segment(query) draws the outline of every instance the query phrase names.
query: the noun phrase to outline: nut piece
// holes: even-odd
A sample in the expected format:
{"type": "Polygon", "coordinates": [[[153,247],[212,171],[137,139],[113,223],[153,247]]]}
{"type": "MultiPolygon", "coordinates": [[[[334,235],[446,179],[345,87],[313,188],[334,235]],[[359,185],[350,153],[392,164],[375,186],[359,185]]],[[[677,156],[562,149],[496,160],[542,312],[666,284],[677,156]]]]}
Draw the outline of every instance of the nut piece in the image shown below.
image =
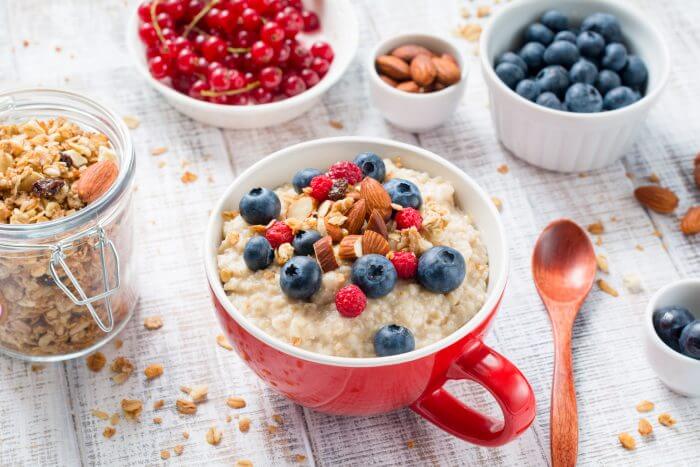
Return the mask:
{"type": "Polygon", "coordinates": [[[163,364],[150,364],[144,369],[144,373],[147,379],[151,380],[158,377],[162,375],[164,371],[163,364]]]}
{"type": "Polygon", "coordinates": [[[121,399],[121,407],[126,419],[134,421],[138,420],[143,408],[141,401],[134,399],[121,399]]]}
{"type": "Polygon", "coordinates": [[[87,366],[91,371],[95,372],[99,372],[103,368],[106,363],[106,357],[100,352],[96,352],[90,355],[86,358],[86,362],[87,366]]]}
{"type": "Polygon", "coordinates": [[[221,440],[223,435],[221,431],[219,430],[214,426],[214,427],[209,428],[209,429],[206,434],[206,439],[207,443],[208,443],[215,446],[219,444],[221,440]]]}
{"type": "Polygon", "coordinates": [[[162,327],[163,326],[163,322],[161,317],[159,316],[151,316],[144,319],[144,327],[148,330],[156,330],[162,327]]]}
{"type": "Polygon", "coordinates": [[[226,402],[229,407],[236,409],[238,409],[246,407],[246,402],[242,397],[234,396],[233,396],[228,398],[226,402]]]}
{"type": "Polygon", "coordinates": [[[198,403],[202,402],[206,400],[208,396],[208,385],[196,385],[191,388],[189,395],[194,403],[198,403]]]}
{"type": "Polygon", "coordinates": [[[355,202],[348,212],[346,221],[343,226],[351,234],[355,234],[359,233],[364,223],[365,218],[366,214],[366,201],[363,199],[358,200],[360,201],[355,202]]]}
{"type": "Polygon", "coordinates": [[[681,221],[680,226],[682,232],[686,235],[692,235],[700,233],[700,206],[694,206],[689,209],[684,216],[681,221]]]}
{"type": "Polygon", "coordinates": [[[436,69],[436,77],[438,82],[447,86],[452,85],[460,81],[461,77],[461,70],[454,60],[443,56],[441,57],[433,57],[432,62],[436,69]]]}
{"type": "Polygon", "coordinates": [[[389,55],[384,55],[376,58],[375,64],[378,72],[396,80],[401,81],[409,79],[411,77],[409,65],[404,61],[399,58],[389,55]]]}
{"type": "Polygon", "coordinates": [[[437,75],[437,70],[435,65],[429,56],[424,54],[419,54],[411,61],[410,68],[411,78],[420,86],[429,86],[435,79],[437,75]]]}
{"type": "Polygon", "coordinates": [[[104,160],[89,167],[84,171],[78,180],[73,186],[82,201],[88,204],[94,201],[104,194],[111,186],[117,178],[119,170],[117,164],[110,160],[104,160]]]}
{"type": "Polygon", "coordinates": [[[642,401],[636,405],[636,410],[641,413],[651,412],[654,408],[654,404],[648,400],[644,400],[642,401]]]}
{"type": "Polygon", "coordinates": [[[636,443],[635,439],[628,433],[624,432],[619,434],[618,438],[621,444],[625,449],[630,450],[634,450],[636,447],[636,443]]]}
{"type": "Polygon", "coordinates": [[[397,57],[406,62],[409,63],[417,56],[420,54],[424,54],[429,57],[434,56],[432,52],[423,46],[411,44],[400,46],[391,51],[390,55],[397,57]]]}
{"type": "Polygon", "coordinates": [[[366,229],[367,230],[373,231],[378,233],[384,237],[385,239],[388,238],[388,230],[385,222],[378,210],[375,209],[371,212],[366,229]]]}
{"type": "Polygon", "coordinates": [[[694,179],[697,187],[700,188],[700,153],[698,153],[695,158],[694,161],[694,179]]]}
{"type": "Polygon", "coordinates": [[[646,207],[660,213],[672,213],[678,205],[679,201],[678,197],[671,190],[655,185],[640,186],[634,191],[634,195],[639,202],[646,207]]]}
{"type": "Polygon", "coordinates": [[[341,259],[348,260],[353,260],[360,256],[357,255],[358,246],[358,242],[361,250],[362,235],[348,235],[341,240],[338,251],[338,255],[341,259]]]}
{"type": "Polygon", "coordinates": [[[367,204],[367,208],[371,213],[373,209],[377,209],[384,220],[389,219],[392,213],[391,198],[382,185],[374,179],[370,177],[365,177],[360,185],[360,197],[365,200],[367,204]]]}
{"type": "Polygon", "coordinates": [[[396,89],[406,92],[415,93],[419,93],[421,89],[419,85],[413,81],[406,81],[401,83],[396,86],[396,89]]]}
{"type": "Polygon", "coordinates": [[[596,281],[599,288],[604,292],[614,297],[618,297],[620,295],[619,294],[616,289],[613,288],[608,282],[603,279],[599,279],[596,281]]]}
{"type": "Polygon", "coordinates": [[[197,406],[191,401],[183,399],[177,399],[176,404],[177,411],[182,414],[190,415],[191,414],[195,414],[197,410],[197,406]]]}
{"type": "Polygon", "coordinates": [[[242,432],[248,432],[250,428],[250,424],[251,422],[249,418],[244,416],[240,418],[238,423],[239,429],[242,432]]]}
{"type": "Polygon", "coordinates": [[[333,242],[330,236],[328,235],[315,242],[313,246],[316,257],[323,273],[332,271],[338,268],[338,264],[335,258],[333,247],[333,242]]]}
{"type": "Polygon", "coordinates": [[[653,430],[653,428],[651,424],[647,419],[643,418],[639,420],[638,427],[638,432],[643,436],[647,436],[651,434],[653,430]]]}
{"type": "Polygon", "coordinates": [[[363,254],[379,254],[383,256],[390,252],[390,247],[388,241],[378,233],[367,229],[362,236],[362,250],[363,254]]]}
{"type": "Polygon", "coordinates": [[[296,219],[303,220],[310,216],[314,209],[314,199],[309,196],[304,196],[294,201],[288,206],[286,214],[286,218],[292,218],[296,219]]]}
{"type": "Polygon", "coordinates": [[[676,424],[677,421],[669,414],[667,413],[663,413],[658,416],[658,419],[659,423],[667,427],[671,427],[676,424]]]}

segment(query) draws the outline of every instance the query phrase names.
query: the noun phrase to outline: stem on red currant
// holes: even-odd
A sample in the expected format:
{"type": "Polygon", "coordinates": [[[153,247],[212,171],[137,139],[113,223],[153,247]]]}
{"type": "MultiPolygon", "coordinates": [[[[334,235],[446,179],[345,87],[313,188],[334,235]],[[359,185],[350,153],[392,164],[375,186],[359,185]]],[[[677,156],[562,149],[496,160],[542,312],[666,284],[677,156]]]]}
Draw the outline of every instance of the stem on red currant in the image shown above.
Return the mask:
{"type": "Polygon", "coordinates": [[[157,6],[160,0],[153,0],[150,9],[151,22],[154,28],[159,39],[164,46],[167,53],[168,49],[165,38],[162,33],[162,31],[156,17],[156,12],[157,6]]]}
{"type": "Polygon", "coordinates": [[[252,48],[240,48],[228,47],[227,50],[228,52],[235,53],[246,53],[252,50],[250,49],[252,48]]]}
{"type": "Polygon", "coordinates": [[[260,81],[253,81],[244,87],[239,89],[233,90],[223,91],[205,90],[201,91],[201,95],[205,97],[209,97],[228,96],[240,94],[247,92],[256,88],[260,86],[260,81]]]}
{"type": "Polygon", "coordinates": [[[218,3],[219,0],[212,0],[207,3],[185,28],[183,34],[184,37],[187,37],[191,31],[196,25],[208,12],[214,5],[218,3]]]}

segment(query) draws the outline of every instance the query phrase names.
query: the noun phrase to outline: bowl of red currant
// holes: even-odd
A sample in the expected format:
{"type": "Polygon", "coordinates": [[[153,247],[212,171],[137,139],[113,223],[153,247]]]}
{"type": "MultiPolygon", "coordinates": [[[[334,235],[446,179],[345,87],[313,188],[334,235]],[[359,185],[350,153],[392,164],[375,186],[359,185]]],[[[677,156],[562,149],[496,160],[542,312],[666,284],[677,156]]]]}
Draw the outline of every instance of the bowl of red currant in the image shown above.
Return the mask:
{"type": "Polygon", "coordinates": [[[353,59],[358,45],[358,23],[350,0],[145,0],[137,7],[128,25],[127,42],[137,68],[147,81],[179,111],[198,121],[220,127],[238,129],[263,127],[282,123],[298,116],[311,108],[328,89],[340,79],[353,59]]]}

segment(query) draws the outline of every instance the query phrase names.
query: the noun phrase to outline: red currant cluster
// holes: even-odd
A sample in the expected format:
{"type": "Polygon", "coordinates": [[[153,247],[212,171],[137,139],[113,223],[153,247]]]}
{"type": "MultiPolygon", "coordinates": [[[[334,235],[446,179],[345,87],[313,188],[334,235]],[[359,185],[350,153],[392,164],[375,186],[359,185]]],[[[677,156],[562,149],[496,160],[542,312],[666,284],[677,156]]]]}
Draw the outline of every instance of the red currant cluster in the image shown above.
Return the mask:
{"type": "Polygon", "coordinates": [[[194,98],[220,104],[238,105],[261,104],[282,100],[299,94],[316,85],[327,72],[334,57],[332,47],[326,42],[315,42],[309,49],[296,38],[300,32],[314,32],[320,29],[319,17],[313,12],[303,9],[301,0],[151,0],[140,4],[138,11],[141,22],[138,33],[145,46],[150,73],[156,80],[169,80],[175,90],[194,98]]]}

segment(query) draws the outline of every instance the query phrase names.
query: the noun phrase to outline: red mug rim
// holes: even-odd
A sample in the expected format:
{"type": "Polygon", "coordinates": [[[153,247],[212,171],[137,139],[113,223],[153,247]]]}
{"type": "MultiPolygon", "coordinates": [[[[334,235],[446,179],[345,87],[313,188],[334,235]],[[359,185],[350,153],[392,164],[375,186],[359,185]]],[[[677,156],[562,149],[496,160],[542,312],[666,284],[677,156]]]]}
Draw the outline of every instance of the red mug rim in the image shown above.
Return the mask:
{"type": "MultiPolygon", "coordinates": [[[[474,180],[452,163],[431,152],[416,146],[381,138],[350,136],[316,139],[286,147],[263,158],[238,175],[221,196],[211,212],[206,230],[204,250],[205,258],[205,270],[209,286],[216,299],[231,317],[250,334],[271,347],[283,353],[304,360],[320,364],[344,367],[378,367],[400,364],[420,359],[435,353],[455,343],[471,332],[495,310],[504,292],[508,274],[509,256],[504,227],[498,211],[488,195],[474,180]],[[221,241],[221,214],[230,203],[231,193],[250,176],[302,149],[320,145],[335,145],[351,142],[390,146],[397,150],[409,152],[447,170],[456,177],[477,196],[479,204],[483,205],[496,229],[497,237],[494,241],[502,257],[498,268],[493,270],[489,251],[489,287],[486,300],[478,312],[461,327],[449,335],[431,344],[404,354],[385,357],[342,357],[322,354],[296,347],[268,334],[250,321],[229,301],[220,281],[216,259],[218,247],[221,241]]],[[[286,164],[277,164],[282,167],[286,164]]]]}

